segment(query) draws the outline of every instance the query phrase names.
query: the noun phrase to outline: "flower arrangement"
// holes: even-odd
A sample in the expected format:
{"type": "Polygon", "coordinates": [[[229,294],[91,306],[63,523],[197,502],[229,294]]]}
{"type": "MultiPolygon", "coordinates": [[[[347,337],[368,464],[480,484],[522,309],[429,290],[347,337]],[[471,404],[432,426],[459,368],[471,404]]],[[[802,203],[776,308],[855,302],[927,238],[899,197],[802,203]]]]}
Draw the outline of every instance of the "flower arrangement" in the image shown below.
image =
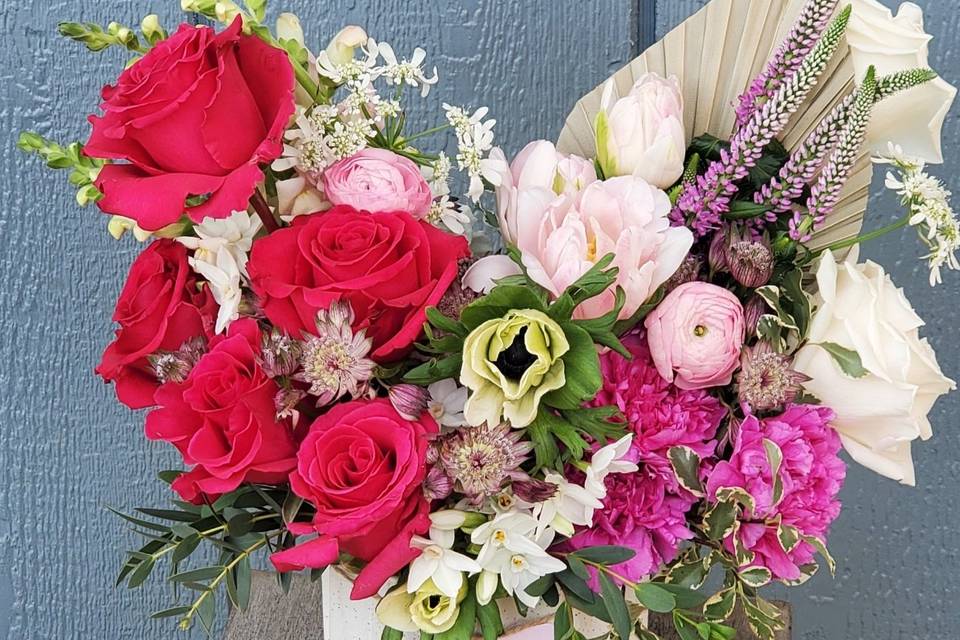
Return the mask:
{"type": "Polygon", "coordinates": [[[610,84],[595,124],[596,157],[564,155],[549,141],[532,142],[511,161],[494,144],[488,111],[445,106],[445,125],[408,132],[407,91],[426,96],[438,79],[420,48],[406,60],[356,26],[344,29],[318,54],[308,48],[297,17],[283,13],[272,31],[265,23],[265,1],[183,0],[184,9],[221,23],[223,28],[183,25],[170,35],[149,15],[139,28],[63,23],[61,33],[95,50],[119,46],[135,56],[104,96],[88,142],[64,147],[29,132],[19,144],[70,174],[80,204],[97,203],[117,239],[128,231],[146,245],[130,269],[112,317],[119,327],[96,370],[124,405],[147,412],[145,435],[177,447],[185,469],[160,473],[176,495],[172,508],[119,513],[145,540],[123,563],[118,582],[139,587],[167,560],[178,602],[154,615],[212,631],[221,587],[238,609],[248,606],[254,554],[266,553],[284,586],[294,571],[337,569],[351,576],[354,599],[376,598],[383,640],[400,640],[407,632],[435,640],[510,637],[499,603],[524,615],[550,607],[554,618],[543,638],[585,639],[576,610],[603,625],[605,637],[653,639],[643,612],[669,613],[682,638],[732,639],[727,621],[739,605],[759,638],[772,638],[783,623],[759,590],[770,583],[801,584],[831,560],[826,543],[846,471],[840,451],[892,480],[915,483],[910,443],[933,435],[927,416],[937,398],[955,388],[918,332],[923,323],[880,265],[858,262],[853,246],[905,226],[918,230],[935,285],[945,269],[957,269],[958,224],[944,186],[924,168],[941,160],[939,128],[956,92],[926,66],[926,37],[911,7],[896,17],[874,1],[808,0],[787,39],[735,106],[737,127],[731,139],[685,138],[683,99],[676,80],[647,73],[620,99],[610,84]],[[887,227],[813,251],[808,242],[834,209],[855,162],[865,147],[892,168],[886,182],[902,198],[906,216],[887,227]],[[847,37],[860,81],[794,150],[778,140],[847,37]],[[885,37],[917,41],[916,66],[903,67],[904,55],[883,58],[885,37]],[[456,156],[422,149],[421,143],[448,130],[455,134],[456,156]],[[928,118],[920,135],[894,114],[897,100],[928,118]],[[454,164],[469,185],[461,199],[449,187],[454,164]],[[214,564],[197,566],[194,551],[214,547],[214,564]]]}

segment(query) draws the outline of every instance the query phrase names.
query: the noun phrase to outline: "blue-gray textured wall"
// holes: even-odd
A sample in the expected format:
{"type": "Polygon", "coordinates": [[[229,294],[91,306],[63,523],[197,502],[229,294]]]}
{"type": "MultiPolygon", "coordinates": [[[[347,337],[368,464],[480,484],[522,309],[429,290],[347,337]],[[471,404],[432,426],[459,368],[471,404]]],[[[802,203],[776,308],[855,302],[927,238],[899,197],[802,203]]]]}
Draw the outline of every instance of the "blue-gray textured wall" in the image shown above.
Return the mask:
{"type": "MultiPolygon", "coordinates": [[[[138,247],[131,241],[116,243],[105,233],[105,219],[94,209],[78,210],[65,182],[13,148],[18,130],[29,128],[60,139],[83,139],[88,129],[83,116],[95,107],[99,86],[115,77],[123,58],[113,51],[96,55],[56,36],[56,23],[63,19],[137,23],[144,13],[157,12],[168,26],[180,19],[176,0],[8,0],[0,6],[0,59],[2,158],[0,225],[0,564],[0,637],[12,640],[157,640],[177,635],[169,622],[146,622],[144,614],[167,605],[163,586],[115,592],[111,586],[123,546],[134,541],[102,507],[159,504],[168,496],[152,472],[177,463],[169,448],[145,441],[140,416],[123,409],[91,372],[110,333],[109,317],[124,274],[138,247]]],[[[357,23],[403,50],[423,44],[440,68],[444,82],[430,98],[434,108],[442,101],[489,106],[499,121],[497,135],[510,154],[533,138],[555,138],[569,109],[577,99],[626,62],[643,40],[662,35],[707,0],[288,0],[282,9],[298,12],[316,45],[346,23],[357,23]]],[[[796,607],[797,637],[806,640],[849,638],[960,638],[960,565],[954,539],[960,525],[958,395],[938,404],[933,417],[936,437],[916,450],[920,488],[906,489],[852,466],[843,496],[847,506],[834,530],[831,543],[840,565],[835,581],[824,575],[788,595],[796,607]]],[[[866,254],[885,263],[929,323],[927,331],[948,374],[960,376],[957,306],[960,277],[930,291],[915,243],[893,238],[867,247],[866,254]]],[[[960,38],[956,0],[918,0],[928,12],[929,28],[936,35],[934,63],[953,83],[960,83],[960,38]]],[[[876,200],[868,224],[875,225],[894,214],[890,200],[876,200]]],[[[944,135],[956,153],[960,122],[954,114],[944,135]]],[[[956,160],[940,173],[960,192],[956,160]]]]}

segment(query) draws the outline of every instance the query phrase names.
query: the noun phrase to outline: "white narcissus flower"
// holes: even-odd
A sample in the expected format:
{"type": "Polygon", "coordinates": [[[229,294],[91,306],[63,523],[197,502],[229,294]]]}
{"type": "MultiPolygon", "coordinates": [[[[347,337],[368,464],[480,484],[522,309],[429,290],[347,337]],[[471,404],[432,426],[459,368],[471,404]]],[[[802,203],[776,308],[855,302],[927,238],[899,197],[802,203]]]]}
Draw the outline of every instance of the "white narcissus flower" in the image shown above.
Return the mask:
{"type": "Polygon", "coordinates": [[[639,78],[626,96],[614,101],[615,84],[610,80],[604,88],[601,109],[596,122],[596,142],[598,162],[607,178],[618,176],[634,175],[661,189],[666,189],[675,183],[683,174],[686,149],[686,134],[683,121],[684,107],[679,82],[675,77],[665,79],[655,73],[646,73],[639,78]]]}
{"type": "Polygon", "coordinates": [[[880,266],[872,262],[856,264],[857,251],[853,251],[839,266],[830,250],[822,255],[817,274],[819,292],[815,302],[818,308],[812,319],[808,343],[795,354],[794,370],[811,377],[804,387],[836,413],[833,425],[839,433],[844,447],[857,462],[885,476],[909,485],[915,485],[915,474],[910,444],[918,438],[929,439],[933,433],[927,416],[938,397],[956,388],[955,383],[944,376],[927,341],[919,337],[919,328],[924,325],[906,298],[880,266]],[[856,351],[868,373],[859,379],[845,374],[829,353],[820,344],[831,343],[856,351]]]}
{"type": "Polygon", "coordinates": [[[427,411],[440,425],[448,427],[459,427],[467,424],[463,413],[468,393],[467,389],[458,385],[455,379],[446,379],[430,384],[427,388],[430,397],[427,403],[427,411]]]}
{"type": "MultiPolygon", "coordinates": [[[[929,68],[928,46],[933,37],[925,32],[922,8],[911,2],[903,2],[896,16],[885,6],[876,0],[853,0],[853,12],[847,28],[846,37],[850,47],[856,78],[865,78],[868,67],[874,65],[878,77],[909,69],[929,68]]],[[[878,154],[883,154],[889,142],[901,145],[909,155],[916,156],[930,163],[942,163],[941,129],[958,90],[942,78],[937,78],[920,86],[899,93],[882,101],[873,107],[866,145],[878,154]]]]}
{"type": "Polygon", "coordinates": [[[438,590],[448,597],[456,598],[464,583],[465,574],[472,575],[481,571],[482,567],[473,559],[452,549],[455,539],[455,531],[466,521],[466,513],[449,510],[431,514],[432,525],[430,529],[429,538],[414,536],[411,542],[412,547],[421,550],[421,555],[412,561],[409,568],[407,591],[414,594],[426,581],[432,579],[438,590]]]}
{"type": "Polygon", "coordinates": [[[215,254],[216,258],[215,264],[194,258],[189,258],[189,263],[196,272],[206,279],[213,296],[219,307],[215,328],[217,334],[223,333],[232,321],[239,317],[239,308],[242,300],[241,271],[230,251],[220,251],[215,254]]]}
{"type": "Polygon", "coordinates": [[[546,553],[529,537],[537,527],[537,520],[528,513],[517,511],[512,511],[499,514],[493,519],[477,527],[471,534],[471,543],[482,546],[477,556],[477,561],[484,569],[489,569],[495,555],[504,550],[511,552],[527,554],[533,554],[546,553]]]}
{"type": "Polygon", "coordinates": [[[491,579],[490,575],[499,575],[501,584],[508,595],[514,596],[530,608],[538,604],[540,598],[529,594],[525,591],[531,584],[543,576],[565,570],[567,565],[562,561],[548,554],[546,550],[552,544],[555,532],[547,529],[534,541],[530,541],[535,550],[525,551],[514,551],[507,548],[502,548],[495,552],[489,560],[480,579],[484,581],[482,594],[478,585],[478,597],[486,597],[491,579]]]}
{"type": "Polygon", "coordinates": [[[208,217],[192,228],[197,237],[181,237],[176,239],[193,252],[192,260],[202,262],[212,265],[219,265],[219,254],[226,252],[230,254],[241,275],[247,276],[246,266],[254,238],[263,225],[260,219],[244,211],[235,211],[228,218],[216,219],[208,217]]]}

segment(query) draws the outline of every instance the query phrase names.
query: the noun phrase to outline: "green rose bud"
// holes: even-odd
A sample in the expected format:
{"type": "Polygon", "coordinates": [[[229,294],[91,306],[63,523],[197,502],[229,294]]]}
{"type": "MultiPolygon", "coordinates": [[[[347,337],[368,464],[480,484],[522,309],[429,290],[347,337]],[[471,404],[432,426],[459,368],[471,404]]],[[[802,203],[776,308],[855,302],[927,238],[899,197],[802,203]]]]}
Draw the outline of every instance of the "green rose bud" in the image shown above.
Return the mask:
{"type": "Polygon", "coordinates": [[[466,403],[464,411],[466,420],[473,425],[487,424],[496,425],[501,422],[501,415],[517,428],[526,427],[535,419],[541,399],[547,393],[563,387],[565,383],[564,364],[561,358],[571,348],[561,326],[543,312],[527,309],[510,311],[504,317],[484,322],[468,335],[464,343],[461,380],[472,392],[466,403]]]}

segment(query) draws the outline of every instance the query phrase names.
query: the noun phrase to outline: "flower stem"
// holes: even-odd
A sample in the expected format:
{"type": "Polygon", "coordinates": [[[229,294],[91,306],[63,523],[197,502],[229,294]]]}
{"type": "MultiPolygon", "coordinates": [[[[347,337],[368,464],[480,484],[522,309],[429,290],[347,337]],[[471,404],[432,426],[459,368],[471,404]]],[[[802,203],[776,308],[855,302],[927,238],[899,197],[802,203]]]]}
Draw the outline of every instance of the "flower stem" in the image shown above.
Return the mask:
{"type": "Polygon", "coordinates": [[[281,228],[273,214],[266,200],[259,190],[255,190],[251,198],[250,203],[262,221],[269,234],[281,228]]]}
{"type": "Polygon", "coordinates": [[[819,255],[828,250],[833,251],[844,249],[859,244],[879,238],[889,233],[906,227],[909,223],[910,216],[907,216],[902,219],[876,230],[851,238],[837,242],[817,251],[815,255],[819,255]]]}
{"type": "Polygon", "coordinates": [[[398,140],[398,144],[406,144],[414,140],[441,132],[453,127],[449,123],[435,127],[426,130],[398,140]]]}

